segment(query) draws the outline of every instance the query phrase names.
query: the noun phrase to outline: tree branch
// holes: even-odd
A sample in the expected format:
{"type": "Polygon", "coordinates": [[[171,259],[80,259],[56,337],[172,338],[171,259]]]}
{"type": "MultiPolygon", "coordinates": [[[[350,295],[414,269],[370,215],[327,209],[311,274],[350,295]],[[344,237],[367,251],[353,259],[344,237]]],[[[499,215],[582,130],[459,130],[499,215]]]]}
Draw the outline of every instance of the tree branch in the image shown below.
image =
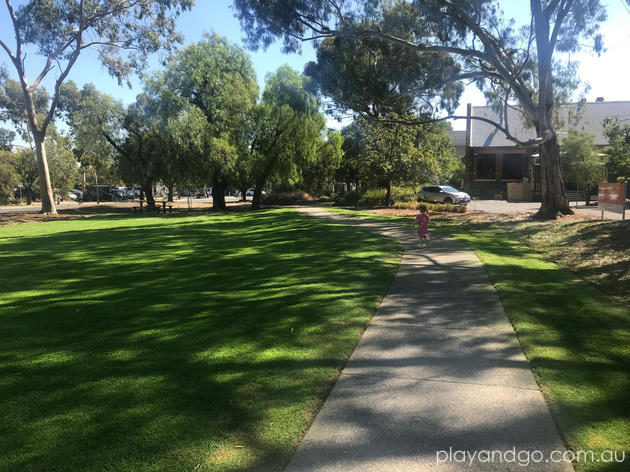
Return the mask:
{"type": "Polygon", "coordinates": [[[16,61],[15,60],[15,57],[12,52],[6,44],[1,40],[0,41],[0,47],[2,47],[6,52],[9,56],[12,62],[16,61]]]}
{"type": "Polygon", "coordinates": [[[568,0],[564,7],[561,7],[556,17],[554,28],[549,41],[552,53],[555,48],[560,30],[564,21],[569,13],[573,5],[574,0],[568,0]]]}
{"type": "MultiPolygon", "coordinates": [[[[377,121],[391,124],[416,125],[430,124],[448,120],[470,119],[480,121],[491,125],[504,134],[507,140],[512,141],[520,147],[524,147],[538,145],[544,142],[539,138],[523,141],[512,135],[509,130],[494,121],[484,117],[456,115],[449,115],[444,117],[415,120],[408,120],[380,119],[377,121]]],[[[374,120],[374,118],[366,114],[362,113],[360,114],[367,119],[374,120]]]]}
{"type": "Polygon", "coordinates": [[[47,59],[46,65],[44,67],[42,71],[33,83],[28,88],[28,90],[32,92],[33,91],[37,88],[43,79],[54,67],[51,66],[53,57],[50,55],[47,59]]]}
{"type": "Polygon", "coordinates": [[[55,86],[55,93],[48,112],[45,118],[41,128],[44,133],[52,120],[57,106],[60,99],[61,90],[61,86],[78,58],[81,51],[81,45],[83,32],[85,27],[84,20],[84,0],[80,0],[80,15],[78,31],[76,38],[76,45],[65,68],[56,81],[55,86]]]}
{"type": "Polygon", "coordinates": [[[16,52],[14,56],[11,54],[9,49],[4,45],[11,58],[18,73],[21,83],[24,88],[26,79],[24,76],[24,70],[22,62],[22,51],[23,47],[21,35],[19,30],[18,25],[17,17],[13,8],[11,4],[10,0],[6,0],[5,2],[11,18],[14,29],[14,31],[16,42],[16,52]]]}

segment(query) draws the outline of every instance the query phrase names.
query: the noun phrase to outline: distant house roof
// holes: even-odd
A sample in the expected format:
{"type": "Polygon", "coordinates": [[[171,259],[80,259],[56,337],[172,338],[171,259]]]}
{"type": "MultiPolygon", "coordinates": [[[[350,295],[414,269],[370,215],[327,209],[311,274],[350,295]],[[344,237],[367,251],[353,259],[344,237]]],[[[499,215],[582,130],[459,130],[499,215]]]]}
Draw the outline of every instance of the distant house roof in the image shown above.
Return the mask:
{"type": "MultiPolygon", "coordinates": [[[[604,135],[602,123],[606,117],[614,117],[623,120],[630,120],[630,101],[616,101],[612,102],[591,102],[580,105],[576,103],[558,106],[556,130],[560,139],[570,130],[585,131],[595,135],[595,145],[605,145],[609,143],[604,135]]],[[[477,120],[471,119],[470,124],[470,147],[493,147],[516,146],[513,142],[506,139],[505,135],[490,124],[477,120]]],[[[516,110],[510,109],[508,115],[509,131],[520,140],[525,141],[536,137],[535,130],[526,126],[520,113],[516,110]]],[[[471,116],[483,117],[494,121],[504,126],[504,118],[500,117],[488,106],[472,106],[471,111],[471,116]]]]}

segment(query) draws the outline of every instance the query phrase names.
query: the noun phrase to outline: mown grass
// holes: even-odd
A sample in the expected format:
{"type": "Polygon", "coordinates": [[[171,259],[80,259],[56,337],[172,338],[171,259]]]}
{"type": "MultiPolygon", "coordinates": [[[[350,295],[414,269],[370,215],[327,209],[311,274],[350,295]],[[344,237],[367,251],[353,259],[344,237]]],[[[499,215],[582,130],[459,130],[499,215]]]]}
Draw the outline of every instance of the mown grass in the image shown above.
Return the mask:
{"type": "MultiPolygon", "coordinates": [[[[526,223],[517,239],[518,227],[512,224],[499,225],[491,222],[477,222],[460,218],[436,217],[432,221],[431,230],[463,241],[477,252],[496,288],[521,344],[566,443],[574,451],[588,450],[598,453],[608,450],[617,451],[619,459],[625,451],[626,462],[612,464],[592,462],[574,465],[578,471],[626,471],[630,462],[630,335],[630,311],[570,271],[544,259],[540,253],[532,249],[541,243],[530,223],[526,223]],[[530,240],[537,241],[530,246],[525,243],[530,240]]],[[[338,213],[413,226],[413,217],[395,217],[335,209],[338,213]]]]}
{"type": "Polygon", "coordinates": [[[316,220],[289,210],[208,215],[131,218],[106,216],[75,220],[0,227],[0,265],[3,271],[0,304],[0,470],[83,471],[125,471],[280,470],[293,452],[397,269],[401,249],[397,243],[368,232],[316,220]]]}

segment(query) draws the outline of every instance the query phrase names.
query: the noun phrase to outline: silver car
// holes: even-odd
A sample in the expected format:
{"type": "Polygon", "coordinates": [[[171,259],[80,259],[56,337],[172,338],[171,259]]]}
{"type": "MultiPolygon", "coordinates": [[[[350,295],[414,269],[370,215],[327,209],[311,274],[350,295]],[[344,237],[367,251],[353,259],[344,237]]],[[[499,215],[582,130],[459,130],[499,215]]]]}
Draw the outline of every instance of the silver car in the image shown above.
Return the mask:
{"type": "Polygon", "coordinates": [[[430,186],[422,187],[418,194],[418,199],[423,201],[432,202],[456,204],[466,204],[470,203],[471,199],[469,195],[454,188],[446,185],[439,185],[435,186],[430,186]]]}

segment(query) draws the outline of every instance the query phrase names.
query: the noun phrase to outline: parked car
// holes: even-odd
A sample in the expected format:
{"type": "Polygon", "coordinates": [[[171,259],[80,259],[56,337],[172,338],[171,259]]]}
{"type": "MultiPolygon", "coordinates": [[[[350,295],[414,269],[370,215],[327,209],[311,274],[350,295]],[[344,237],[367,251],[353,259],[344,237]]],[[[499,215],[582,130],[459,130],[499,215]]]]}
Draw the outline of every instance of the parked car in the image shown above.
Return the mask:
{"type": "MultiPolygon", "coordinates": [[[[247,190],[246,195],[246,196],[251,197],[253,197],[255,190],[255,188],[251,188],[247,190]]],[[[264,190],[262,190],[261,194],[264,195],[266,195],[267,192],[264,190]]]]}
{"type": "Polygon", "coordinates": [[[122,188],[111,188],[111,193],[114,199],[118,199],[118,200],[127,198],[127,193],[126,189],[122,188]]]}
{"type": "Polygon", "coordinates": [[[193,197],[196,195],[196,191],[186,189],[179,192],[179,196],[184,197],[193,197]]]}
{"type": "Polygon", "coordinates": [[[455,204],[466,204],[470,203],[471,199],[470,195],[447,185],[438,185],[434,186],[430,186],[422,187],[418,194],[418,199],[422,201],[455,204]]]}
{"type": "Polygon", "coordinates": [[[82,191],[77,189],[74,189],[69,192],[68,193],[68,198],[72,200],[82,200],[83,198],[83,193],[82,191]]]}

